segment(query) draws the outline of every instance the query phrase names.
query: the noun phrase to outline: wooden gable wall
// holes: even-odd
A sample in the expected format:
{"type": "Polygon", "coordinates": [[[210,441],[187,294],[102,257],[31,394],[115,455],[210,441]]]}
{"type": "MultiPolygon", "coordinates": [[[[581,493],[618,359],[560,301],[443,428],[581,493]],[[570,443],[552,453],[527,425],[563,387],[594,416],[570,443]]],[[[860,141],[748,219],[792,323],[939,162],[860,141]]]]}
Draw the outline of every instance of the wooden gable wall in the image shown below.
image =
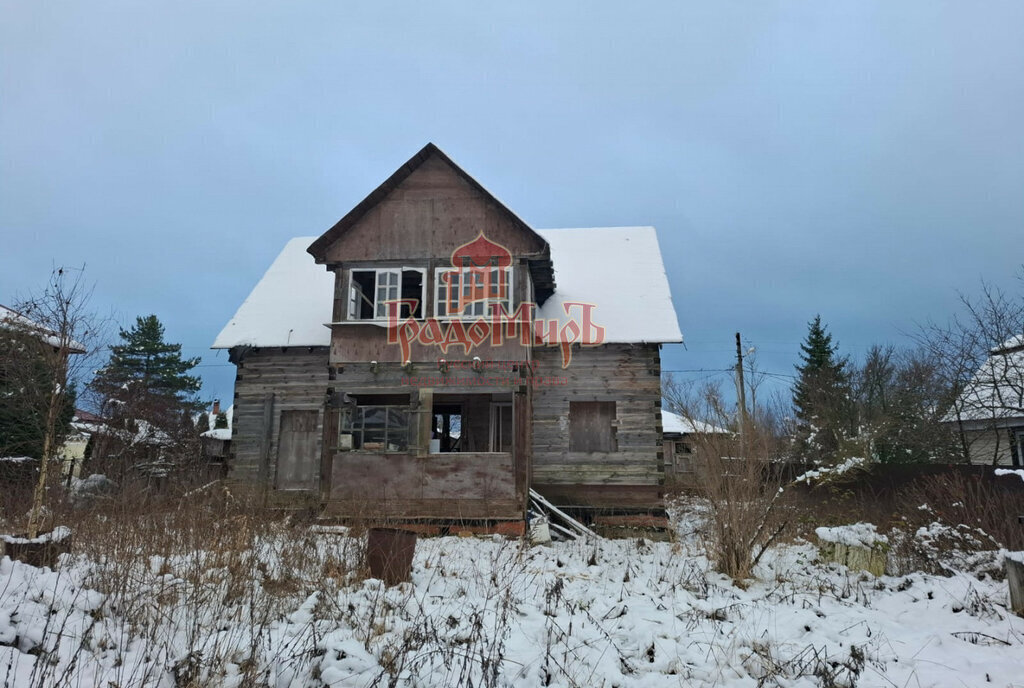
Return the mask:
{"type": "Polygon", "coordinates": [[[543,251],[542,239],[523,229],[507,211],[467,181],[459,171],[437,155],[433,155],[423,162],[378,203],[337,238],[326,251],[326,263],[331,264],[364,261],[448,259],[455,248],[474,239],[481,231],[490,239],[505,246],[514,255],[531,255],[543,251]]]}

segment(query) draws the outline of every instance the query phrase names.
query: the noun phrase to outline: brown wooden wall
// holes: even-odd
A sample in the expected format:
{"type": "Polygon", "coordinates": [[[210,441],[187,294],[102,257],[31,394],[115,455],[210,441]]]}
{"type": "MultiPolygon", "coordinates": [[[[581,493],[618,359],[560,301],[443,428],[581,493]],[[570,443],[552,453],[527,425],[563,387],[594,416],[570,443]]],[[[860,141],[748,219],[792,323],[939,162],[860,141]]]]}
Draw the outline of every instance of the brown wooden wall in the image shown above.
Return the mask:
{"type": "Polygon", "coordinates": [[[540,384],[533,390],[533,487],[557,504],[612,509],[638,509],[661,508],[664,488],[664,464],[661,452],[661,414],[660,356],[657,344],[643,345],[608,344],[599,347],[575,349],[569,367],[561,370],[561,352],[557,349],[535,349],[534,356],[538,376],[565,378],[565,384],[540,384]],[[609,452],[575,452],[570,450],[570,401],[614,401],[616,406],[615,434],[616,450],[609,452]]]}
{"type": "Polygon", "coordinates": [[[326,252],[327,264],[334,264],[343,262],[426,259],[450,256],[455,248],[474,239],[482,231],[492,241],[502,244],[516,256],[539,252],[543,247],[540,239],[521,230],[499,206],[482,194],[463,178],[446,162],[435,156],[425,161],[389,194],[343,234],[326,252]]]}
{"type": "MultiPolygon", "coordinates": [[[[267,486],[274,492],[282,492],[275,489],[282,411],[316,411],[317,439],[315,443],[316,469],[319,474],[325,399],[328,383],[328,347],[254,349],[243,354],[236,371],[232,446],[228,480],[267,486]]],[[[318,489],[286,492],[308,492],[308,498],[319,500],[318,489]]]]}
{"type": "MultiPolygon", "coordinates": [[[[435,365],[418,365],[411,372],[394,363],[381,363],[375,371],[366,362],[333,366],[329,386],[335,399],[345,394],[409,394],[413,419],[410,423],[409,452],[384,454],[337,451],[337,446],[328,444],[324,471],[330,475],[330,492],[326,495],[328,514],[348,517],[364,517],[474,519],[520,519],[524,516],[529,476],[530,429],[530,392],[511,362],[478,373],[466,368],[456,368],[443,375],[435,365]],[[444,395],[444,402],[461,403],[466,414],[464,430],[472,441],[465,452],[449,454],[428,454],[430,409],[437,395],[444,395]],[[513,453],[487,453],[490,404],[475,395],[510,394],[513,402],[515,446],[513,453]],[[418,381],[411,383],[404,379],[411,375],[418,381]],[[496,384],[473,384],[490,380],[496,384]]],[[[336,437],[336,410],[329,410],[329,438],[336,437]]]]}

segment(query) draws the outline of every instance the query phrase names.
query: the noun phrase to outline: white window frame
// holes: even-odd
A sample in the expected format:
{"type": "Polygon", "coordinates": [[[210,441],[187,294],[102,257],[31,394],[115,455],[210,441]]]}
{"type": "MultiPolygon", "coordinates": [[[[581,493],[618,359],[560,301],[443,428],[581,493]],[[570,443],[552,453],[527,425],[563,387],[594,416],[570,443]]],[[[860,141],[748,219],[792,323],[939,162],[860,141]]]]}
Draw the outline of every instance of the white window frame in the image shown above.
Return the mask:
{"type": "Polygon", "coordinates": [[[442,314],[440,310],[442,304],[446,304],[447,300],[442,298],[441,293],[442,287],[448,287],[442,280],[442,274],[453,272],[459,272],[459,288],[463,289],[465,285],[465,274],[473,274],[475,268],[467,267],[460,268],[446,267],[435,268],[434,279],[434,301],[432,310],[434,317],[442,320],[488,318],[491,314],[493,304],[500,304],[504,306],[507,313],[511,315],[514,311],[513,267],[509,266],[504,267],[492,266],[491,271],[504,270],[507,276],[508,293],[506,298],[490,298],[470,304],[470,311],[456,315],[446,312],[442,314]]]}
{"type": "Polygon", "coordinates": [[[381,322],[387,320],[385,301],[392,300],[386,292],[394,290],[396,300],[402,297],[402,272],[418,272],[421,276],[420,304],[422,317],[426,317],[427,309],[427,269],[422,267],[403,266],[401,267],[353,267],[348,270],[348,296],[345,317],[345,321],[358,322],[381,322]],[[372,318],[362,318],[354,317],[354,307],[358,302],[358,291],[355,286],[354,272],[375,272],[372,297],[374,314],[372,318]],[[397,275],[396,284],[382,284],[381,280],[384,275],[397,275]],[[382,289],[386,290],[384,302],[377,302],[382,289]]]}

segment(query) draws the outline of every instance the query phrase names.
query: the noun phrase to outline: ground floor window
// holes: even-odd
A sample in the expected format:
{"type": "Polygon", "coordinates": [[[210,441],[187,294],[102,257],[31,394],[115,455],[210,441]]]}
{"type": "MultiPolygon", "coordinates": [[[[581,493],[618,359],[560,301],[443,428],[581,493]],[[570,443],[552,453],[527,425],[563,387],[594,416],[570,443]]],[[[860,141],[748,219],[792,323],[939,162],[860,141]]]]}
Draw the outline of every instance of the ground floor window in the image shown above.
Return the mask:
{"type": "Polygon", "coordinates": [[[343,450],[360,450],[370,452],[405,452],[408,448],[410,413],[408,398],[400,396],[363,396],[342,407],[340,426],[339,448],[343,450]]]}

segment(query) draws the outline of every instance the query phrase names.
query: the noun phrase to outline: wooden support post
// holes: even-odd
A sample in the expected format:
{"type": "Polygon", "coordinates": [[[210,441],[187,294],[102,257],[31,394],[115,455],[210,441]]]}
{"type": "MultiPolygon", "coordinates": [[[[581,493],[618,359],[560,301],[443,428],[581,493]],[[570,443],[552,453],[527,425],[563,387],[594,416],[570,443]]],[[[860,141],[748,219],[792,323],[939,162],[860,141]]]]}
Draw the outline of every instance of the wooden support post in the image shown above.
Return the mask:
{"type": "Polygon", "coordinates": [[[1024,554],[1017,553],[1009,555],[1005,557],[1006,577],[1009,589],[1010,601],[1011,610],[1018,615],[1024,617],[1024,554]]]}
{"type": "Polygon", "coordinates": [[[429,453],[433,422],[433,390],[429,388],[419,388],[418,393],[418,403],[415,414],[416,422],[416,452],[418,456],[427,456],[429,453]]]}

